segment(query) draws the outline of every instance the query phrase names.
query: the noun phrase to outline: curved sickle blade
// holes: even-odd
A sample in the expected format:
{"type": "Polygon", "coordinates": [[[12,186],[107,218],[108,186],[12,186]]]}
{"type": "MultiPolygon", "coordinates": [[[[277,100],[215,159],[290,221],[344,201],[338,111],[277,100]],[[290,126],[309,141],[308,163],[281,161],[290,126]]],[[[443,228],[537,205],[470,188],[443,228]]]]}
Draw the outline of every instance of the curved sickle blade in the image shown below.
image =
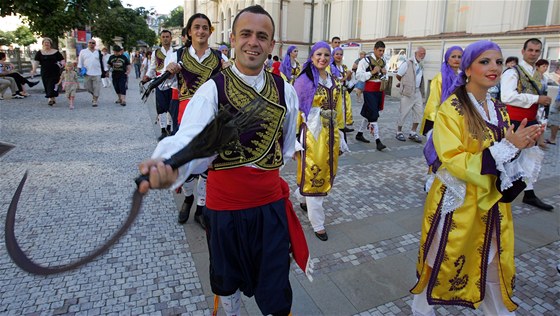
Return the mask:
{"type": "Polygon", "coordinates": [[[5,154],[11,150],[16,146],[10,143],[0,142],[0,157],[1,157],[5,154]]]}
{"type": "Polygon", "coordinates": [[[26,171],[11,201],[6,218],[5,235],[5,241],[8,254],[17,266],[28,273],[40,275],[48,275],[60,273],[71,270],[90,262],[105,252],[125,234],[137,217],[140,211],[142,203],[143,195],[136,190],[133,195],[132,200],[132,205],[128,216],[125,222],[117,232],[104,244],[88,255],[72,263],[64,265],[47,267],[38,264],[32,261],[23,251],[20,247],[15,236],[15,219],[18,202],[24,185],[27,178],[27,172],[26,171]]]}

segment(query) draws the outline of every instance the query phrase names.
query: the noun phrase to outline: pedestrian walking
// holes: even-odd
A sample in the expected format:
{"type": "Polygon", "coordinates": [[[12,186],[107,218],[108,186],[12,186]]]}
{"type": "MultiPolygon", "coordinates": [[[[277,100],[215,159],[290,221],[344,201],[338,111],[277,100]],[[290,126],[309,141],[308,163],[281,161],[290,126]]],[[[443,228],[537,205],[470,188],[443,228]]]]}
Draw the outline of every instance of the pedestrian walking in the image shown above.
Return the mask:
{"type": "Polygon", "coordinates": [[[46,94],[45,97],[49,99],[48,104],[50,107],[56,103],[56,98],[59,94],[58,89],[55,89],[56,84],[59,82],[61,73],[65,65],[65,60],[61,53],[56,49],[52,47],[53,42],[50,38],[46,37],[42,39],[42,49],[36,53],[32,67],[31,74],[32,76],[36,74],[37,67],[40,65],[41,71],[41,77],[46,94]]]}
{"type": "Polygon", "coordinates": [[[78,59],[78,68],[80,68],[82,75],[85,75],[84,84],[85,88],[92,96],[92,107],[98,107],[98,100],[100,92],[102,75],[106,70],[103,64],[103,57],[101,51],[96,48],[96,41],[93,39],[88,40],[88,45],[87,49],[81,49],[78,59]]]}
{"type": "Polygon", "coordinates": [[[65,68],[57,85],[61,86],[65,92],[65,94],[69,101],[69,109],[74,109],[74,102],[77,90],[79,85],[78,82],[78,75],[76,71],[74,66],[74,62],[67,62],[65,68]]]}
{"type": "Polygon", "coordinates": [[[113,46],[113,55],[108,59],[108,64],[112,71],[112,80],[113,86],[118,98],[117,101],[121,106],[126,106],[126,93],[128,82],[128,76],[131,70],[131,66],[130,62],[127,57],[123,53],[123,49],[118,45],[113,46]]]}

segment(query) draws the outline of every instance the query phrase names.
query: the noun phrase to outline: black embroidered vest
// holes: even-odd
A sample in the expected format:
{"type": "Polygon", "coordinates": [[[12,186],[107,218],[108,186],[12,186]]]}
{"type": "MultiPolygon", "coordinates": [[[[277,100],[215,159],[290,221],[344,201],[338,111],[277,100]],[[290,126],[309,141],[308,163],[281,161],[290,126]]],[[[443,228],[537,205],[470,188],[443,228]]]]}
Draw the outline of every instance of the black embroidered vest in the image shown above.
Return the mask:
{"type": "Polygon", "coordinates": [[[266,104],[260,114],[262,121],[257,129],[242,134],[235,150],[224,151],[219,153],[217,157],[213,162],[211,168],[215,170],[228,169],[250,164],[254,164],[263,169],[270,170],[278,169],[283,163],[282,145],[283,141],[283,124],[287,109],[284,96],[284,80],[280,77],[268,72],[264,72],[265,85],[262,91],[258,92],[244,82],[232,72],[229,66],[212,78],[217,86],[218,96],[218,104],[220,108],[230,104],[233,114],[256,98],[260,96],[265,100],[266,104]]]}
{"type": "Polygon", "coordinates": [[[177,76],[178,80],[179,94],[179,99],[181,101],[192,98],[197,89],[210,78],[218,73],[221,69],[221,59],[217,56],[216,51],[212,50],[210,55],[200,63],[188,53],[188,47],[177,52],[182,54],[178,58],[182,63],[181,76],[177,76]]]}

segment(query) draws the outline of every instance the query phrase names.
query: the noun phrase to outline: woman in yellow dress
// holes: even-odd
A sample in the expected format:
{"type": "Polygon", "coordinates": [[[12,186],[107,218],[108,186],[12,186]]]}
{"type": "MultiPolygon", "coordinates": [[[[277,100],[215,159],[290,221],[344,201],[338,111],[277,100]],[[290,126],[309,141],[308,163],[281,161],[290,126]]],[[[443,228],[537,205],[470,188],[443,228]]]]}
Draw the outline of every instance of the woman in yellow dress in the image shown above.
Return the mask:
{"type": "Polygon", "coordinates": [[[432,168],[436,177],[432,184],[425,202],[424,215],[417,268],[418,281],[411,291],[415,295],[412,306],[414,315],[434,315],[433,305],[459,305],[474,308],[481,307],[486,315],[511,315],[518,305],[512,299],[515,281],[513,220],[510,203],[523,189],[526,183],[531,183],[537,180],[543,153],[534,144],[544,129],[537,125],[526,127],[526,119],[514,133],[504,105],[490,97],[487,90],[498,83],[502,70],[503,59],[499,46],[490,41],[479,41],[468,46],[464,52],[461,64],[462,71],[453,94],[439,107],[433,130],[433,151],[426,152],[436,155],[432,168]]]}
{"type": "Polygon", "coordinates": [[[330,68],[332,75],[339,79],[341,83],[341,87],[344,93],[343,104],[343,110],[345,114],[345,127],[343,128],[343,132],[351,132],[355,130],[347,127],[353,124],[353,120],[350,94],[347,88],[352,88],[354,84],[351,79],[352,77],[352,71],[348,69],[348,67],[342,63],[344,52],[342,48],[338,47],[333,49],[331,63],[330,68]]]}
{"type": "Polygon", "coordinates": [[[299,100],[299,113],[297,125],[298,143],[295,148],[300,152],[296,155],[298,168],[297,173],[298,192],[296,194],[300,200],[304,198],[305,202],[300,205],[307,213],[316,237],[323,241],[327,241],[328,237],[324,226],[325,218],[323,203],[324,198],[332,188],[337,171],[339,152],[347,148],[340,131],[344,126],[344,114],[342,110],[342,102],[340,85],[337,81],[326,69],[330,62],[330,46],[325,42],[317,42],[311,49],[310,56],[303,66],[302,71],[294,84],[299,100]]]}
{"type": "Polygon", "coordinates": [[[300,63],[297,61],[298,51],[297,47],[292,45],[288,49],[280,66],[281,75],[285,80],[291,84],[293,84],[295,80],[301,71],[300,63]]]}
{"type": "Polygon", "coordinates": [[[451,95],[453,91],[450,91],[456,78],[457,78],[463,52],[463,49],[459,46],[452,46],[446,50],[443,62],[441,66],[441,71],[432,80],[430,86],[430,94],[427,100],[420,130],[423,135],[426,135],[432,129],[439,106],[451,95]]]}

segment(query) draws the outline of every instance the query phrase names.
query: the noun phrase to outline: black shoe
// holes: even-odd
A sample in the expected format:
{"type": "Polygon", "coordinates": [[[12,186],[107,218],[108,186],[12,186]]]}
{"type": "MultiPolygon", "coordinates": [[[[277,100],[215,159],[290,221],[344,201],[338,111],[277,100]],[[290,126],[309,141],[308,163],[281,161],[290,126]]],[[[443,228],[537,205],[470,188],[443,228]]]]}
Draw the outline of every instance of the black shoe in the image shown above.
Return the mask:
{"type": "Polygon", "coordinates": [[[28,81],[27,83],[30,88],[33,87],[39,83],[39,81],[33,81],[35,82],[31,81],[28,81]]]}
{"type": "Polygon", "coordinates": [[[378,151],[382,151],[383,149],[388,148],[379,140],[381,139],[377,139],[376,142],[376,147],[378,151]]]}
{"type": "Polygon", "coordinates": [[[551,205],[547,204],[543,202],[536,196],[529,198],[525,196],[524,196],[522,201],[524,202],[522,203],[528,204],[546,211],[551,211],[555,208],[551,205]]]}
{"type": "Polygon", "coordinates": [[[315,236],[322,241],[326,241],[328,240],[328,236],[326,232],[326,231],[323,233],[321,233],[315,232],[315,236]]]}
{"type": "Polygon", "coordinates": [[[308,210],[307,209],[307,205],[304,203],[300,203],[300,207],[306,214],[308,210]]]}
{"type": "Polygon", "coordinates": [[[354,131],[354,129],[346,127],[342,129],[342,132],[349,133],[354,131]]]}
{"type": "Polygon", "coordinates": [[[204,218],[202,214],[198,215],[195,215],[194,217],[194,221],[200,225],[202,229],[206,230],[206,228],[204,218]]]}
{"type": "Polygon", "coordinates": [[[364,137],[362,132],[358,132],[355,138],[356,140],[366,143],[370,143],[370,141],[365,138],[364,137]]]}
{"type": "Polygon", "coordinates": [[[194,195],[190,195],[190,196],[185,197],[185,199],[178,216],[178,223],[183,224],[188,221],[190,214],[190,210],[192,206],[194,199],[194,195]]]}

